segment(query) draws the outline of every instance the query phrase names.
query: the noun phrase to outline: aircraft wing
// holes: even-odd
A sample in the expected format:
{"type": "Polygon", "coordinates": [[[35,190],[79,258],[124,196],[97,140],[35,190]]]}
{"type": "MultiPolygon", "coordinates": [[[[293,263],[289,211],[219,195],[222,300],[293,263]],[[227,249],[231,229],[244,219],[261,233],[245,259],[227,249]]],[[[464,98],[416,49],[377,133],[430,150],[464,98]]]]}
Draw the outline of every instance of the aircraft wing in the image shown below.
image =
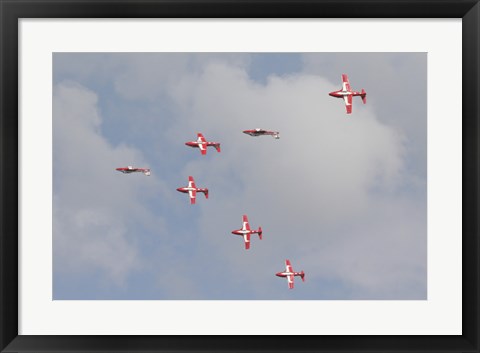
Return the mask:
{"type": "Polygon", "coordinates": [[[290,261],[287,259],[285,262],[286,268],[286,272],[293,272],[293,269],[290,261]]]}
{"type": "Polygon", "coordinates": [[[196,187],[194,179],[192,176],[189,176],[189,182],[188,186],[191,187],[195,188],[196,187]]]}
{"type": "Polygon", "coordinates": [[[292,289],[294,288],[294,275],[287,275],[287,280],[289,288],[292,289]]]}
{"type": "Polygon", "coordinates": [[[243,225],[242,230],[249,230],[251,229],[249,223],[247,215],[243,215],[243,225]]]}
{"type": "Polygon", "coordinates": [[[207,151],[207,145],[204,141],[203,143],[199,143],[199,145],[198,145],[201,151],[202,156],[203,155],[206,155],[207,151]]]}
{"type": "Polygon", "coordinates": [[[352,106],[353,96],[351,95],[345,95],[347,96],[343,96],[343,97],[345,104],[347,114],[351,114],[352,112],[352,106]]]}
{"type": "Polygon", "coordinates": [[[348,76],[346,74],[342,74],[343,88],[344,91],[351,91],[351,88],[349,82],[348,76]]]}
{"type": "Polygon", "coordinates": [[[200,148],[202,155],[205,155],[207,151],[207,145],[206,140],[202,133],[197,133],[198,138],[197,139],[198,147],[200,148]]]}
{"type": "Polygon", "coordinates": [[[189,192],[190,200],[191,204],[195,204],[196,196],[196,190],[190,190],[189,192]]]}
{"type": "Polygon", "coordinates": [[[245,249],[247,249],[247,251],[250,247],[250,233],[245,233],[244,235],[245,249]]]}

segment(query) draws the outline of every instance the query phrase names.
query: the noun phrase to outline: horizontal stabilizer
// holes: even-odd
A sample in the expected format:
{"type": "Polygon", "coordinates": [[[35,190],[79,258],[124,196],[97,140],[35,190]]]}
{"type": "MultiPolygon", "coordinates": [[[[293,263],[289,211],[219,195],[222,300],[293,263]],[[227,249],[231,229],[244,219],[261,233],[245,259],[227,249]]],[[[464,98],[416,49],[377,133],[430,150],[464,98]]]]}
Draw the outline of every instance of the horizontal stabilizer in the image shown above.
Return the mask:
{"type": "Polygon", "coordinates": [[[362,89],[361,94],[361,99],[362,97],[363,104],[366,104],[366,93],[364,89],[362,89]]]}

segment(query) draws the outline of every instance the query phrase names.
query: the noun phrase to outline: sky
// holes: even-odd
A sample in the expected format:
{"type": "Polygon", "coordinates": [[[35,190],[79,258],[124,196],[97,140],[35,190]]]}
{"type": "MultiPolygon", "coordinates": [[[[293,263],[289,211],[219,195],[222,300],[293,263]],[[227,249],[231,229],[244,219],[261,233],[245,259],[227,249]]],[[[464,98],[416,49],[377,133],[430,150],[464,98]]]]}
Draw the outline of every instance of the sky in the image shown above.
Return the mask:
{"type": "Polygon", "coordinates": [[[427,300],[427,53],[53,53],[53,300],[427,300]],[[353,114],[346,115],[343,101],[327,94],[341,88],[341,74],[348,74],[353,89],[367,91],[367,105],[358,96],[353,99],[353,114]],[[251,248],[245,251],[243,239],[230,232],[241,227],[243,213],[248,215],[252,228],[263,228],[263,241],[253,234],[251,248]],[[195,206],[177,188],[186,185],[191,174],[199,187],[209,188],[209,200],[199,193],[195,206]],[[196,139],[197,132],[202,132],[207,140],[221,142],[221,153],[210,147],[206,156],[183,143],[196,139]],[[285,269],[285,259],[290,259],[295,271],[305,271],[305,283],[296,276],[294,289],[288,289],[286,279],[274,276],[285,269]],[[251,137],[241,131],[256,128],[280,131],[280,140],[269,136],[251,137]],[[151,175],[118,173],[115,168],[130,165],[151,169],[151,175]]]}

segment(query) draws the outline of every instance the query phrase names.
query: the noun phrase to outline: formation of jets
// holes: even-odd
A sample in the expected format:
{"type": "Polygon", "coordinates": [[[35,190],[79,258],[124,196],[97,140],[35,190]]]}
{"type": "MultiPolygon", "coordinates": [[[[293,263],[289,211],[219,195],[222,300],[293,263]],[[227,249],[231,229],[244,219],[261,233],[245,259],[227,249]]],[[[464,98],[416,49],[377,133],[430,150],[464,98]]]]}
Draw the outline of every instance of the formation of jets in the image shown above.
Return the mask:
{"type": "Polygon", "coordinates": [[[197,188],[195,182],[194,178],[190,175],[189,178],[188,186],[182,187],[177,188],[177,191],[184,193],[188,193],[190,198],[190,202],[191,204],[195,204],[196,197],[196,193],[199,192],[204,193],[206,199],[207,198],[208,200],[208,192],[209,194],[208,188],[197,188]]]}
{"type": "Polygon", "coordinates": [[[253,234],[258,234],[258,235],[261,241],[262,239],[262,228],[260,227],[256,230],[252,230],[249,223],[247,215],[243,215],[243,221],[242,228],[240,229],[234,230],[233,229],[232,234],[243,236],[245,245],[245,249],[249,250],[250,246],[250,236],[253,234]]]}
{"type": "Polygon", "coordinates": [[[345,105],[347,114],[352,114],[352,105],[354,96],[360,96],[364,104],[366,104],[366,93],[363,88],[361,92],[353,91],[351,88],[347,74],[342,74],[342,80],[343,82],[342,89],[335,91],[329,93],[330,96],[337,98],[343,98],[345,105]]]}
{"type": "MultiPolygon", "coordinates": [[[[352,113],[352,104],[354,96],[360,96],[364,104],[366,103],[366,93],[363,88],[360,92],[352,91],[347,74],[342,74],[342,89],[328,93],[330,96],[343,99],[345,103],[347,115],[352,113]]],[[[251,237],[252,234],[257,234],[262,241],[262,228],[260,227],[256,230],[251,229],[247,215],[243,215],[242,224],[242,228],[234,230],[230,233],[243,237],[246,250],[250,249],[251,237]]],[[[176,188],[177,191],[188,194],[190,199],[190,204],[195,204],[196,200],[196,196],[198,192],[203,193],[208,200],[209,192],[208,188],[198,188],[195,183],[193,176],[188,176],[188,186],[176,188]]],[[[196,141],[189,141],[184,144],[187,146],[200,149],[202,155],[206,155],[208,146],[213,147],[220,153],[220,142],[207,141],[202,133],[198,132],[196,141]]],[[[290,289],[294,289],[294,278],[297,276],[301,277],[302,281],[305,281],[305,274],[303,270],[299,272],[294,271],[289,259],[285,259],[285,270],[274,275],[287,279],[287,284],[290,289]]],[[[280,139],[280,133],[277,131],[273,131],[258,128],[244,131],[243,133],[256,137],[269,135],[276,139],[280,139]]],[[[126,174],[139,172],[150,177],[150,169],[146,168],[139,168],[131,166],[115,168],[116,170],[126,174]]]]}
{"type": "Polygon", "coordinates": [[[274,131],[270,131],[258,128],[251,130],[245,130],[242,132],[251,136],[258,136],[269,135],[276,139],[280,139],[279,132],[274,131]]]}
{"type": "Polygon", "coordinates": [[[206,140],[202,133],[197,133],[197,140],[195,141],[189,141],[184,144],[187,145],[187,146],[200,149],[202,155],[206,155],[207,151],[207,147],[212,146],[218,151],[216,152],[220,152],[220,143],[216,142],[206,141],[206,140]]]}

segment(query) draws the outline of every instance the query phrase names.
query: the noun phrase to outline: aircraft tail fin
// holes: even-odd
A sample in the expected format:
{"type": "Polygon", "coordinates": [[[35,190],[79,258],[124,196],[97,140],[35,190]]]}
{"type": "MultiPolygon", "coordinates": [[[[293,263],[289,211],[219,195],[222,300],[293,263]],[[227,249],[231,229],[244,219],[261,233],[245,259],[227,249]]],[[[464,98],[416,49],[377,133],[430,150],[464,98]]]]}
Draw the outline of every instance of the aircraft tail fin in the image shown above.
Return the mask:
{"type": "Polygon", "coordinates": [[[303,282],[305,281],[305,274],[303,270],[300,272],[300,276],[303,282]]]}
{"type": "Polygon", "coordinates": [[[204,194],[206,199],[208,199],[209,193],[208,187],[207,189],[206,187],[204,194]]]}
{"type": "Polygon", "coordinates": [[[216,148],[217,152],[221,152],[220,145],[220,143],[218,143],[213,146],[216,148]]]}
{"type": "Polygon", "coordinates": [[[149,169],[148,169],[144,171],[144,175],[149,176],[151,175],[151,173],[149,169]]]}
{"type": "Polygon", "coordinates": [[[262,238],[262,230],[261,225],[258,230],[258,234],[261,241],[262,238]]]}
{"type": "Polygon", "coordinates": [[[364,89],[362,87],[361,95],[361,99],[362,97],[363,104],[366,104],[366,93],[364,89]]]}

